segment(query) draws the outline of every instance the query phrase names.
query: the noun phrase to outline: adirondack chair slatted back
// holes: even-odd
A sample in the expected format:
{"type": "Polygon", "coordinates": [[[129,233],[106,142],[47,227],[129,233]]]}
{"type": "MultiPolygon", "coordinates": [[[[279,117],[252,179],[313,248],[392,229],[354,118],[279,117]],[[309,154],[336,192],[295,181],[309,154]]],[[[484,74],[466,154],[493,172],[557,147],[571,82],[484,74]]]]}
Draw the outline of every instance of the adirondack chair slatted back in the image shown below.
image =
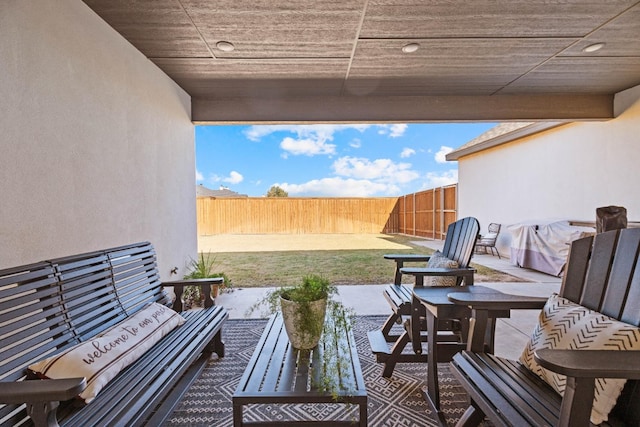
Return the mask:
{"type": "Polygon", "coordinates": [[[636,326],[640,326],[640,267],[638,261],[640,246],[640,229],[629,229],[622,233],[605,233],[573,242],[569,256],[568,267],[564,277],[560,293],[564,297],[608,316],[636,326]]]}
{"type": "MultiPolygon", "coordinates": [[[[640,251],[640,228],[603,233],[574,241],[570,250],[568,262],[560,293],[564,297],[591,309],[634,326],[640,326],[640,267],[639,263],[640,251]]],[[[612,413],[618,418],[626,420],[636,426],[640,418],[640,380],[628,380],[622,395],[612,413]]]]}
{"type": "MultiPolygon", "coordinates": [[[[479,232],[480,227],[476,218],[470,217],[466,217],[450,224],[448,228],[445,241],[442,252],[447,258],[454,260],[458,262],[459,267],[464,268],[468,267],[472,257],[479,232]]],[[[459,277],[458,283],[462,280],[459,277]]]]}

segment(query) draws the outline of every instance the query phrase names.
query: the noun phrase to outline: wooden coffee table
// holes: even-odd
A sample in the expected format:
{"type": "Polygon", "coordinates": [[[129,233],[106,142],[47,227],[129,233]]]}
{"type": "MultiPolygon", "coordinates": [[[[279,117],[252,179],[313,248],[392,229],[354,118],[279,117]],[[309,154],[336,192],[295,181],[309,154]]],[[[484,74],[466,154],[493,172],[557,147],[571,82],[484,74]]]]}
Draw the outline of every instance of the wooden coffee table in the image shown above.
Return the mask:
{"type": "Polygon", "coordinates": [[[322,342],[313,350],[295,350],[289,342],[280,312],[270,318],[232,398],[234,427],[258,425],[262,426],[303,423],[312,426],[344,426],[351,425],[367,426],[367,395],[354,338],[351,331],[338,335],[343,337],[348,354],[342,355],[349,364],[348,376],[341,379],[345,391],[339,393],[336,400],[329,394],[318,389],[312,375],[323,375],[320,369],[313,370],[311,366],[319,366],[322,360],[321,352],[322,342]],[[356,404],[359,410],[359,420],[354,420],[350,414],[349,420],[335,420],[303,421],[299,420],[283,421],[266,420],[245,422],[243,418],[244,405],[255,404],[295,404],[297,403],[321,404],[333,403],[356,404]]]}

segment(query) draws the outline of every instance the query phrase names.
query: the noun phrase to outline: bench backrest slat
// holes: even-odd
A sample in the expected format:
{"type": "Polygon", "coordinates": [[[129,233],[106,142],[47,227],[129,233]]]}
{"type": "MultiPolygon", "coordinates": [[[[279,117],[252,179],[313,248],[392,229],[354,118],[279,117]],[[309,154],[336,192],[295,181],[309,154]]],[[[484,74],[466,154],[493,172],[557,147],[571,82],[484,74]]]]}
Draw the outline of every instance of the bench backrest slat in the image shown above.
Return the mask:
{"type": "Polygon", "coordinates": [[[113,271],[114,285],[123,308],[128,314],[132,314],[150,302],[167,303],[166,295],[161,291],[155,252],[152,246],[147,242],[134,245],[130,245],[109,253],[109,256],[113,271]]]}
{"type": "Polygon", "coordinates": [[[24,365],[41,359],[57,345],[69,345],[77,342],[65,322],[61,295],[59,291],[58,280],[55,270],[49,263],[42,262],[0,271],[0,334],[2,342],[0,349],[0,380],[12,381],[25,376],[24,365]],[[28,338],[38,336],[36,343],[28,338]]]}
{"type": "Polygon", "coordinates": [[[71,327],[81,343],[101,332],[119,321],[124,320],[126,316],[121,307],[117,297],[111,276],[112,274],[108,256],[101,252],[93,252],[49,261],[59,273],[60,285],[64,299],[65,312],[71,327]]]}

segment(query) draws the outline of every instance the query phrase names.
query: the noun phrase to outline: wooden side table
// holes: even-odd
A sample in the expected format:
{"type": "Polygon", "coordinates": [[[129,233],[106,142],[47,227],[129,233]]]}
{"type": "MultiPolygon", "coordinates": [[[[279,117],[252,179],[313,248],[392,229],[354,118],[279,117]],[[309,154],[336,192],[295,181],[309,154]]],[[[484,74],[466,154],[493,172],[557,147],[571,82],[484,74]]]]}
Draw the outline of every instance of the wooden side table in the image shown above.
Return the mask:
{"type": "MultiPolygon", "coordinates": [[[[437,368],[437,363],[449,362],[457,352],[466,349],[467,341],[460,342],[438,341],[437,334],[432,332],[438,330],[439,322],[454,319],[469,319],[471,315],[471,309],[464,305],[458,305],[449,299],[448,295],[454,292],[458,294],[469,293],[475,293],[503,295],[500,291],[477,285],[470,286],[438,287],[414,287],[413,294],[414,299],[413,304],[421,304],[426,308],[427,340],[427,358],[428,362],[427,377],[427,388],[423,392],[423,396],[437,416],[440,424],[446,426],[446,419],[440,408],[440,399],[437,368]]],[[[484,339],[487,352],[493,352],[493,333],[495,329],[495,319],[509,317],[510,310],[494,310],[489,313],[488,328],[489,333],[484,339]]],[[[463,332],[463,336],[467,337],[470,330],[467,326],[463,332]]]]}

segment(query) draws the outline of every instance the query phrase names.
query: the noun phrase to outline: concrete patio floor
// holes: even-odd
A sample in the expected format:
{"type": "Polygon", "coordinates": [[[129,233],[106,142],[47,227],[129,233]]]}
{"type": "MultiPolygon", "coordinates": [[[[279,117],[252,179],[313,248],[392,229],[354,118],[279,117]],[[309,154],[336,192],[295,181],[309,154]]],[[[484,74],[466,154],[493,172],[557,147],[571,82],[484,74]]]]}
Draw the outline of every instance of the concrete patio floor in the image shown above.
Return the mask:
{"type": "MultiPolygon", "coordinates": [[[[492,268],[522,278],[523,282],[496,282],[479,284],[508,293],[546,297],[560,289],[561,278],[511,265],[510,260],[487,254],[475,254],[471,262],[492,268]]],[[[537,320],[539,310],[513,310],[509,319],[500,319],[497,324],[496,354],[511,358],[518,358],[537,320]]],[[[357,315],[387,315],[391,312],[387,302],[382,295],[383,288],[388,284],[371,285],[339,286],[339,297],[346,306],[353,308],[357,315]]],[[[216,304],[224,306],[229,312],[231,318],[258,318],[267,315],[258,311],[248,314],[247,311],[251,305],[260,300],[270,288],[236,288],[231,292],[223,293],[216,298],[216,304]]],[[[443,243],[439,241],[421,240],[414,242],[438,250],[443,243]]]]}

